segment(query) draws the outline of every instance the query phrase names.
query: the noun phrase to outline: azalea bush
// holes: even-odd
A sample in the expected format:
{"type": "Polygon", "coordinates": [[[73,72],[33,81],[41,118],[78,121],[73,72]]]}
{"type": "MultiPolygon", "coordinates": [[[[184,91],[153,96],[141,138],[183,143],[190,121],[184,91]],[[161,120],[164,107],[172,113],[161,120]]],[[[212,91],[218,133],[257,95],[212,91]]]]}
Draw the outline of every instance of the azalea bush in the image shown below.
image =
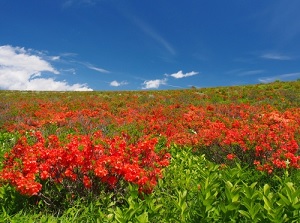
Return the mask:
{"type": "MultiPolygon", "coordinates": [[[[119,197],[122,201],[114,199],[116,195],[114,191],[103,191],[94,199],[78,198],[57,216],[48,211],[41,211],[40,204],[34,205],[27,203],[6,187],[5,199],[10,194],[10,199],[14,199],[14,205],[20,204],[27,205],[32,209],[25,209],[28,214],[24,216],[24,212],[17,212],[9,215],[5,212],[0,215],[3,220],[21,222],[35,221],[42,222],[56,221],[69,222],[92,222],[96,221],[107,222],[214,222],[297,222],[300,217],[300,186],[299,182],[300,176],[299,171],[289,174],[287,170],[281,177],[247,167],[243,167],[236,163],[230,166],[226,165],[219,165],[209,161],[204,155],[195,155],[192,147],[179,147],[174,145],[170,147],[171,158],[170,163],[163,171],[164,177],[159,179],[156,186],[151,194],[142,196],[138,191],[138,185],[130,184],[126,187],[126,193],[119,197]]],[[[4,210],[8,210],[11,206],[7,200],[4,210]]]]}
{"type": "Polygon", "coordinates": [[[163,94],[153,93],[146,95],[124,93],[120,96],[108,94],[103,96],[96,93],[87,93],[78,98],[58,94],[56,100],[42,98],[34,99],[35,95],[30,96],[28,100],[24,100],[14,105],[19,109],[16,115],[7,120],[4,126],[8,131],[20,129],[20,132],[35,130],[41,131],[45,136],[52,135],[67,135],[67,133],[75,134],[91,135],[101,129],[103,136],[112,138],[126,133],[130,138],[130,143],[137,143],[146,136],[166,139],[166,144],[188,145],[205,154],[212,160],[218,163],[225,162],[227,156],[238,159],[243,163],[254,165],[258,169],[272,173],[275,169],[290,168],[299,169],[299,158],[298,153],[300,138],[300,106],[291,107],[283,110],[267,104],[262,105],[253,103],[253,105],[242,103],[208,103],[201,93],[192,91],[177,91],[168,96],[167,92],[163,94]],[[184,96],[191,100],[185,102],[184,96]],[[119,100],[121,96],[126,103],[119,100]]]}
{"type": "Polygon", "coordinates": [[[111,190],[117,192],[124,192],[126,183],[130,183],[138,185],[138,190],[142,193],[151,193],[156,184],[158,179],[162,177],[161,169],[169,164],[170,155],[163,148],[156,152],[157,139],[153,138],[143,140],[134,145],[128,144],[125,138],[115,137],[111,139],[104,138],[101,132],[94,133],[93,136],[79,135],[69,135],[66,142],[61,142],[56,135],[51,135],[45,139],[39,131],[30,133],[29,137],[22,136],[18,142],[9,153],[4,155],[5,158],[3,168],[0,174],[2,184],[8,183],[16,188],[19,193],[28,196],[36,196],[50,206],[54,205],[57,200],[61,200],[68,196],[72,200],[79,196],[88,196],[92,191],[96,196],[103,190],[111,190]]]}

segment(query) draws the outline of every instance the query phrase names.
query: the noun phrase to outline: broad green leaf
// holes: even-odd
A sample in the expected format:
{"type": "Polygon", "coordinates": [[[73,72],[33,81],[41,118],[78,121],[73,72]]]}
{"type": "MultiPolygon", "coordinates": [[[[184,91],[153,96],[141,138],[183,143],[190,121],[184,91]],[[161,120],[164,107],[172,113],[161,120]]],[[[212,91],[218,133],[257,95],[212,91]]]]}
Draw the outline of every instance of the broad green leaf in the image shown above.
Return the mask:
{"type": "Polygon", "coordinates": [[[251,218],[250,214],[246,211],[242,210],[238,210],[239,213],[249,219],[251,219],[251,218]]]}
{"type": "Polygon", "coordinates": [[[145,223],[149,222],[148,216],[148,212],[145,212],[143,213],[137,217],[135,218],[137,219],[139,223],[145,223]]]}
{"type": "Polygon", "coordinates": [[[291,203],[288,198],[283,195],[284,194],[278,193],[278,195],[279,195],[281,199],[278,201],[280,204],[289,206],[291,203]]]}
{"type": "Polygon", "coordinates": [[[300,208],[300,202],[298,202],[292,205],[294,209],[299,210],[300,208]]]}
{"type": "Polygon", "coordinates": [[[238,195],[240,194],[237,194],[232,197],[232,202],[237,202],[238,201],[240,196],[238,195]]]}
{"type": "Polygon", "coordinates": [[[232,188],[233,186],[233,185],[230,181],[226,181],[225,184],[227,188],[232,188]]]}
{"type": "Polygon", "coordinates": [[[255,219],[256,217],[256,216],[261,209],[260,210],[261,206],[260,208],[261,205],[257,203],[256,203],[253,208],[252,207],[249,211],[252,219],[255,219]]]}
{"type": "Polygon", "coordinates": [[[268,211],[270,211],[273,207],[273,206],[270,200],[265,196],[263,196],[264,204],[264,208],[268,211]]]}
{"type": "Polygon", "coordinates": [[[182,213],[186,210],[188,206],[187,203],[188,202],[184,202],[181,207],[182,211],[182,213]]]}
{"type": "Polygon", "coordinates": [[[255,186],[256,186],[257,182],[252,183],[250,186],[253,190],[255,186]]]}
{"type": "Polygon", "coordinates": [[[270,186],[267,184],[265,184],[263,190],[265,195],[269,193],[270,191],[270,186]]]}
{"type": "Polygon", "coordinates": [[[234,202],[230,203],[230,204],[226,206],[227,210],[231,211],[234,210],[235,210],[239,207],[240,203],[238,202],[234,202]]]}

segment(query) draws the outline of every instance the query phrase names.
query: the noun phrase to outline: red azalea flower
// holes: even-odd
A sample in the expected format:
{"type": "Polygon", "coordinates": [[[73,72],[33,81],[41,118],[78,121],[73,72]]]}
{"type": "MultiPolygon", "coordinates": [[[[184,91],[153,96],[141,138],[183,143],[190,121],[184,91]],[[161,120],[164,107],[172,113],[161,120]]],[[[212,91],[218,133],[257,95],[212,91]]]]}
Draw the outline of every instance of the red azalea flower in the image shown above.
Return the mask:
{"type": "Polygon", "coordinates": [[[234,154],[228,154],[227,157],[228,160],[232,160],[236,158],[236,155],[234,154]]]}

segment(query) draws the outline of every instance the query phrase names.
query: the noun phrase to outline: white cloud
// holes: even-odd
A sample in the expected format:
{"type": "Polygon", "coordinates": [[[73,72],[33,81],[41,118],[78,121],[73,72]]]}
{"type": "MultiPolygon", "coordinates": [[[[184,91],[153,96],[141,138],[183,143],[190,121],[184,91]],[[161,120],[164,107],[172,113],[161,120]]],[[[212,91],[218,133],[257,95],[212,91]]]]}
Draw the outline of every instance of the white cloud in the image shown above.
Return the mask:
{"type": "Polygon", "coordinates": [[[52,61],[56,61],[60,59],[60,56],[52,56],[51,59],[52,61]]]}
{"type": "Polygon", "coordinates": [[[97,0],[68,0],[64,1],[62,6],[64,7],[62,8],[67,8],[75,5],[78,6],[84,5],[88,6],[92,6],[96,4],[99,1],[97,0]]]}
{"type": "Polygon", "coordinates": [[[70,73],[74,75],[76,75],[76,69],[72,68],[67,68],[69,69],[61,69],[62,72],[66,72],[70,73]]]}
{"type": "Polygon", "coordinates": [[[17,83],[11,87],[14,89],[27,90],[50,91],[90,91],[93,89],[91,89],[87,86],[83,84],[77,84],[69,85],[67,82],[63,81],[56,81],[52,78],[37,78],[30,80],[25,83],[17,83]]]}
{"type": "Polygon", "coordinates": [[[129,84],[125,81],[119,82],[114,80],[114,82],[113,80],[110,84],[110,86],[118,87],[119,86],[125,85],[129,84]]]}
{"type": "Polygon", "coordinates": [[[272,82],[277,80],[281,80],[285,81],[283,80],[293,79],[300,78],[300,72],[296,72],[294,73],[290,73],[284,74],[268,77],[264,77],[259,79],[259,81],[263,83],[267,83],[272,82]]]}
{"type": "Polygon", "coordinates": [[[43,72],[46,72],[54,74],[59,74],[59,72],[48,62],[40,56],[38,56],[43,54],[31,50],[27,50],[23,48],[6,45],[4,46],[0,46],[0,89],[13,90],[92,90],[84,84],[78,84],[70,85],[65,81],[57,81],[53,78],[43,78],[42,76],[43,72]],[[35,52],[36,55],[32,55],[31,52],[35,52]]]}
{"type": "Polygon", "coordinates": [[[194,72],[194,71],[186,73],[184,74],[181,70],[176,73],[174,73],[167,76],[171,76],[177,79],[179,78],[190,77],[188,76],[193,76],[199,73],[200,72],[194,72]]]}
{"type": "Polygon", "coordinates": [[[238,76],[247,76],[259,74],[266,72],[263,70],[250,70],[248,71],[243,71],[238,73],[238,76]]]}
{"type": "Polygon", "coordinates": [[[165,39],[155,30],[153,29],[141,19],[132,15],[127,15],[133,22],[138,27],[147,35],[153,39],[167,50],[170,54],[175,55],[176,53],[176,52],[172,45],[165,39]]]}
{"type": "Polygon", "coordinates": [[[16,47],[14,47],[6,45],[7,46],[0,46],[0,60],[1,70],[8,69],[19,70],[23,70],[31,73],[30,75],[43,71],[47,71],[56,74],[60,73],[52,67],[48,62],[40,58],[39,56],[33,55],[28,54],[24,48],[16,47]]]}
{"type": "Polygon", "coordinates": [[[61,53],[60,56],[65,57],[76,57],[77,55],[77,53],[67,52],[63,53],[61,53]]]}
{"type": "Polygon", "coordinates": [[[167,80],[166,78],[164,79],[158,79],[154,80],[144,81],[143,86],[144,84],[143,89],[155,89],[159,88],[160,85],[166,85],[167,80]]]}
{"type": "Polygon", "coordinates": [[[292,58],[287,56],[276,53],[265,53],[267,54],[263,54],[261,57],[265,59],[278,60],[291,60],[292,58]]]}
{"type": "Polygon", "coordinates": [[[111,73],[109,71],[102,68],[100,68],[93,66],[89,64],[85,65],[90,69],[103,73],[111,73]]]}

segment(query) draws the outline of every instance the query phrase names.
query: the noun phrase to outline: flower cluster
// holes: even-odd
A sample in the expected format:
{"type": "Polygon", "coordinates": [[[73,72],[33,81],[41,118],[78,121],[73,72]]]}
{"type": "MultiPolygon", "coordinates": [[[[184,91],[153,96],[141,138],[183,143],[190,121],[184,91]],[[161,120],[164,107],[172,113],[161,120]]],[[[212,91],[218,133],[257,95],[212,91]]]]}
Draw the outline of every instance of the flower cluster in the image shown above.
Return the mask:
{"type": "MultiPolygon", "coordinates": [[[[225,159],[237,159],[250,165],[254,165],[259,169],[270,173],[277,168],[300,168],[299,148],[300,136],[300,106],[288,106],[297,103],[297,99],[287,102],[285,96],[273,91],[267,92],[257,92],[258,95],[253,95],[255,103],[251,105],[246,103],[212,103],[213,98],[220,100],[227,100],[229,93],[220,89],[209,94],[201,93],[197,91],[151,92],[122,92],[122,94],[112,93],[103,94],[96,93],[80,94],[52,93],[51,97],[44,98],[33,93],[28,100],[20,100],[14,103],[14,114],[4,121],[4,126],[10,131],[40,130],[46,132],[51,128],[55,128],[50,134],[58,134],[71,129],[77,135],[91,134],[100,129],[105,135],[113,138],[117,136],[122,137],[122,131],[131,137],[130,143],[140,142],[144,139],[154,137],[163,138],[167,141],[167,145],[174,144],[191,146],[204,153],[211,153],[214,158],[221,162],[225,159]],[[269,100],[275,95],[280,106],[273,106],[260,103],[269,100]]],[[[244,100],[250,100],[250,92],[231,93],[234,100],[240,97],[244,100]]]]}
{"type": "Polygon", "coordinates": [[[84,189],[94,189],[99,183],[107,185],[111,189],[115,188],[121,179],[138,185],[141,192],[150,193],[156,184],[158,178],[162,177],[162,168],[168,166],[170,155],[162,150],[159,153],[155,152],[157,141],[155,138],[145,139],[135,144],[128,144],[124,137],[105,138],[100,131],[96,132],[93,136],[83,135],[70,135],[67,143],[63,143],[56,135],[51,135],[45,139],[39,131],[32,132],[31,144],[27,137],[22,137],[9,154],[5,155],[4,167],[0,173],[0,180],[7,182],[14,186],[21,194],[28,195],[38,195],[42,189],[43,182],[49,181],[58,184],[69,186],[67,182],[84,185],[84,189]]]}
{"type": "Polygon", "coordinates": [[[257,166],[257,170],[264,170],[270,173],[277,168],[286,168],[287,160],[290,168],[300,169],[300,157],[298,156],[299,146],[297,140],[300,128],[299,110],[294,109],[295,113],[288,111],[282,113],[271,107],[262,107],[246,105],[226,105],[228,106],[217,105],[213,106],[211,105],[206,108],[202,107],[191,106],[189,111],[184,116],[186,123],[186,128],[192,129],[191,134],[187,137],[183,137],[179,134],[173,136],[173,140],[185,144],[199,145],[206,148],[207,151],[214,147],[218,148],[218,153],[222,153],[230,160],[236,158],[240,158],[243,162],[250,161],[257,166]]]}

